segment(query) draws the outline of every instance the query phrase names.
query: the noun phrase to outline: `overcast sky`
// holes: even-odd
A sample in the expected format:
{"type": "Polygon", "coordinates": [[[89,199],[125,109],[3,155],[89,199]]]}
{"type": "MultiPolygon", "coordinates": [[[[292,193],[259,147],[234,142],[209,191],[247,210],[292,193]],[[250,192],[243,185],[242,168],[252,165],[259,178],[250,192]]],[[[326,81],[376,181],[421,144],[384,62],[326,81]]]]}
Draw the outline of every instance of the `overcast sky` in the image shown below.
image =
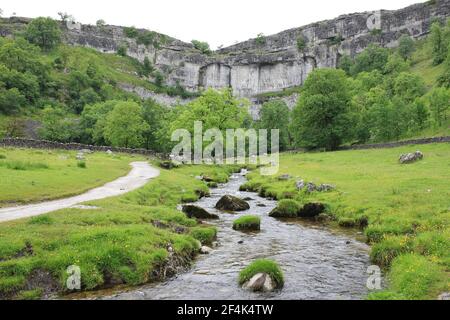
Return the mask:
{"type": "Polygon", "coordinates": [[[425,1],[415,0],[311,0],[304,1],[298,0],[119,0],[2,0],[0,4],[4,16],[16,15],[29,17],[46,16],[57,17],[57,12],[66,12],[74,16],[78,22],[95,24],[98,19],[103,19],[109,24],[146,28],[163,33],[187,42],[196,39],[209,42],[213,49],[221,45],[226,46],[255,37],[259,33],[270,35],[290,28],[297,27],[322,20],[334,18],[342,14],[381,9],[399,9],[411,4],[425,1]]]}

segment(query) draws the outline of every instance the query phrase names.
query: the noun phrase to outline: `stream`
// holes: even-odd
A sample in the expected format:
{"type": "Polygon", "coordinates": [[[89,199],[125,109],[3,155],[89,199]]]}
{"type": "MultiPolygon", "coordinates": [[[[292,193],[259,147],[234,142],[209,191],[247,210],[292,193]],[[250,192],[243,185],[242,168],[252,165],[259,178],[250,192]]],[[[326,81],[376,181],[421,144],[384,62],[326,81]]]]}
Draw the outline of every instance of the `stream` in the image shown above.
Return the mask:
{"type": "Polygon", "coordinates": [[[311,299],[364,299],[367,294],[366,282],[368,276],[366,272],[369,262],[369,248],[364,242],[357,240],[357,231],[336,230],[316,223],[293,220],[283,221],[269,217],[268,213],[276,206],[276,201],[265,199],[252,192],[240,192],[238,187],[246,181],[244,173],[232,175],[229,182],[211,190],[211,196],[202,199],[194,204],[220,216],[220,220],[207,222],[218,227],[218,245],[211,254],[199,256],[189,271],[162,283],[149,284],[107,297],[103,299],[179,299],[183,300],[206,299],[222,300],[237,299],[281,299],[288,300],[311,299]],[[268,258],[277,261],[284,273],[285,282],[284,289],[270,293],[255,293],[244,290],[237,283],[238,273],[252,261],[258,258],[268,258]],[[214,209],[216,203],[225,193],[244,198],[250,197],[250,210],[236,214],[225,213],[214,209]],[[261,231],[257,233],[243,233],[232,229],[232,223],[238,216],[252,214],[261,216],[261,231]]]}

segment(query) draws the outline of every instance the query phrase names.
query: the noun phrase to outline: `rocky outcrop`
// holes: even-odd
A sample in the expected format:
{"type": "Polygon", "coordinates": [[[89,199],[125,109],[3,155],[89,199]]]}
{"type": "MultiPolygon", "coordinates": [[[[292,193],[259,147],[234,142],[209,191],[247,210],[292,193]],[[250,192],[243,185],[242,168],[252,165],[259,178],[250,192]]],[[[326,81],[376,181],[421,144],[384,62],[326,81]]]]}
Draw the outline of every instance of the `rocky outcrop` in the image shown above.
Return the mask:
{"type": "Polygon", "coordinates": [[[250,209],[250,205],[245,201],[239,198],[235,197],[231,195],[225,195],[218,201],[215,207],[216,209],[226,211],[244,211],[250,209]]]}

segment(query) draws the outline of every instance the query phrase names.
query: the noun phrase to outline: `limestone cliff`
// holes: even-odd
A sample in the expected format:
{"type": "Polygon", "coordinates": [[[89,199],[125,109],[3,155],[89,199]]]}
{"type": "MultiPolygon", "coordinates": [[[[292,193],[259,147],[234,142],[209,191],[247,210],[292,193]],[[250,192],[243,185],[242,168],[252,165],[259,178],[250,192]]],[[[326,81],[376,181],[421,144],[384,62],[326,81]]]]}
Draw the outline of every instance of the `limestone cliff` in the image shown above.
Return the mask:
{"type": "MultiPolygon", "coordinates": [[[[406,34],[419,39],[428,33],[433,19],[444,20],[450,16],[450,0],[435,0],[394,11],[384,10],[344,15],[332,20],[328,20],[289,30],[263,38],[249,40],[206,55],[195,49],[192,45],[167,36],[156,35],[160,40],[157,46],[138,44],[137,40],[126,37],[123,27],[113,26],[100,27],[88,25],[70,24],[64,26],[64,35],[66,43],[91,47],[103,52],[110,53],[116,52],[120,46],[126,45],[128,54],[142,61],[147,56],[164,75],[168,85],[178,84],[191,91],[196,91],[208,87],[218,88],[231,87],[236,96],[252,98],[264,93],[280,91],[285,89],[302,85],[308,75],[314,68],[335,67],[343,54],[355,55],[363,50],[371,43],[377,43],[386,47],[395,47],[401,35],[406,34]],[[299,38],[304,45],[299,48],[298,44],[299,38]]],[[[28,19],[10,18],[9,28],[0,25],[0,33],[5,34],[27,23],[28,19]]]]}

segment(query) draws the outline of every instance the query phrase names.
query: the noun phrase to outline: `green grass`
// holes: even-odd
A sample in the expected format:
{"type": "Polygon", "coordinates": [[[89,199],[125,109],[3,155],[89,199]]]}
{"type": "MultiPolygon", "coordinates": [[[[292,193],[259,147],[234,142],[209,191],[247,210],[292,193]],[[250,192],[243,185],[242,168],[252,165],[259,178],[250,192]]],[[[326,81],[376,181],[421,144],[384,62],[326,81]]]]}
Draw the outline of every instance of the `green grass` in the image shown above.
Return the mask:
{"type": "Polygon", "coordinates": [[[233,229],[238,230],[260,230],[260,228],[261,220],[259,216],[253,215],[246,215],[240,217],[233,222],[233,229]]]}
{"type": "Polygon", "coordinates": [[[255,275],[259,273],[266,273],[270,275],[272,279],[275,283],[277,288],[283,287],[284,283],[284,277],[282,271],[276,262],[272,260],[264,259],[259,259],[254,261],[248,266],[240,272],[238,281],[240,285],[241,285],[248,281],[255,275]]]}
{"type": "Polygon", "coordinates": [[[97,153],[86,155],[87,160],[82,164],[75,159],[77,151],[68,151],[25,149],[0,148],[0,154],[5,156],[0,159],[0,207],[14,204],[27,203],[65,197],[81,193],[104,184],[128,173],[130,169],[129,163],[144,158],[142,157],[132,157],[128,155],[119,155],[111,156],[104,153],[97,153]]]}
{"type": "MultiPolygon", "coordinates": [[[[275,177],[260,176],[258,169],[248,175],[249,180],[242,188],[256,191],[279,200],[289,198],[299,203],[318,202],[325,204],[327,209],[326,214],[332,217],[336,224],[351,226],[359,226],[361,221],[368,221],[369,225],[364,231],[369,241],[373,246],[371,256],[374,262],[388,269],[392,266],[389,277],[396,280],[401,274],[406,263],[395,263],[406,254],[412,253],[422,257],[430,265],[448,272],[450,267],[450,144],[432,144],[426,145],[405,146],[401,148],[313,153],[284,154],[280,155],[280,171],[275,177]],[[324,193],[314,192],[310,194],[296,190],[295,183],[296,179],[336,185],[336,191],[324,193]],[[408,165],[398,165],[399,154],[420,150],[425,154],[424,160],[408,165]],[[275,178],[281,174],[289,174],[295,178],[288,181],[281,181],[275,178]]],[[[436,298],[435,291],[420,290],[418,298],[436,298]]],[[[402,295],[398,287],[392,282],[390,295],[382,295],[394,298],[402,295]]],[[[448,280],[439,279],[441,285],[448,286],[448,280]]]]}
{"type": "Polygon", "coordinates": [[[199,194],[207,192],[206,183],[193,178],[201,171],[219,175],[237,170],[231,167],[187,166],[177,169],[169,170],[161,170],[161,175],[140,189],[118,197],[89,202],[88,204],[99,208],[85,210],[73,208],[50,213],[41,216],[0,224],[0,296],[11,298],[35,298],[37,290],[45,291],[45,286],[30,287],[29,284],[35,272],[42,270],[50,272],[52,279],[59,284],[61,292],[67,292],[64,285],[68,276],[66,270],[69,265],[78,265],[81,269],[82,290],[92,290],[108,285],[112,282],[135,285],[161,279],[166,264],[181,263],[188,265],[198,250],[198,241],[205,243],[212,241],[216,234],[216,228],[198,224],[176,209],[179,202],[196,200],[199,194]],[[169,246],[175,254],[176,260],[168,253],[169,246]]]}

